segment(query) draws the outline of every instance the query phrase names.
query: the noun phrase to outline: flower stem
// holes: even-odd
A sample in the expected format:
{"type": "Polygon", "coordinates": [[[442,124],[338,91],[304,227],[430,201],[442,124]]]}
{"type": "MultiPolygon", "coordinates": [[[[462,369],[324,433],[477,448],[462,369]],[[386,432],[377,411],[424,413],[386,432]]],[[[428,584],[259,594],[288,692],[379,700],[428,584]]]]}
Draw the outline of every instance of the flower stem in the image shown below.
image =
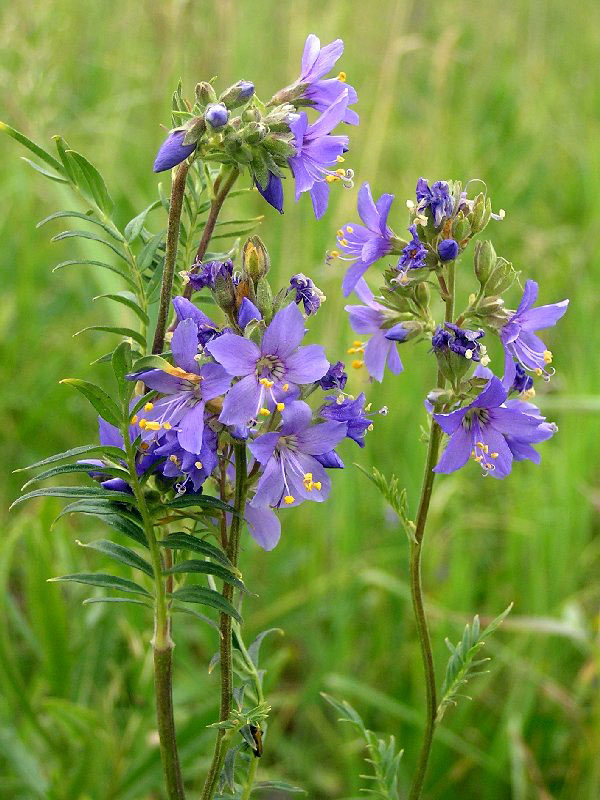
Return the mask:
{"type": "Polygon", "coordinates": [[[178,167],[172,183],[167,229],[166,246],[158,316],[152,349],[152,354],[160,354],[163,350],[166,331],[172,292],[178,245],[179,241],[180,222],[187,175],[189,168],[187,161],[183,161],[178,167]]]}
{"type": "MultiPolygon", "coordinates": [[[[240,543],[240,538],[247,492],[247,456],[245,444],[236,442],[233,446],[235,459],[235,493],[234,506],[236,513],[232,518],[227,544],[227,554],[233,566],[237,567],[240,543]]],[[[233,693],[232,630],[232,620],[228,614],[220,614],[220,670],[221,680],[220,721],[224,723],[229,717],[231,712],[233,693]]],[[[202,792],[201,800],[212,800],[221,771],[226,752],[226,737],[228,731],[219,728],[212,760],[202,792]]],[[[233,599],[234,586],[224,582],[223,589],[223,596],[230,604],[233,599]]]]}
{"type": "MultiPolygon", "coordinates": [[[[415,536],[410,548],[410,582],[412,603],[424,670],[426,691],[426,713],[424,737],[408,800],[418,800],[421,795],[434,736],[437,713],[437,698],[433,655],[423,599],[421,572],[422,549],[428,513],[432,494],[435,475],[433,470],[437,462],[442,434],[441,428],[432,420],[428,449],[419,504],[415,526],[415,536]]],[[[455,265],[453,261],[448,265],[447,280],[443,283],[447,293],[445,299],[445,321],[452,321],[454,310],[455,278],[455,265]]],[[[446,380],[439,371],[437,383],[439,388],[443,388],[446,380]]]]}
{"type": "Polygon", "coordinates": [[[259,758],[252,756],[249,768],[246,779],[246,783],[243,792],[241,796],[241,800],[249,800],[253,787],[258,766],[259,758]]]}
{"type": "MultiPolygon", "coordinates": [[[[204,257],[208,248],[218,217],[224,202],[229,192],[240,174],[238,168],[234,167],[225,180],[221,180],[217,185],[217,190],[211,204],[210,212],[205,225],[195,258],[195,262],[200,262],[204,257]]],[[[189,284],[185,287],[184,294],[185,298],[190,299],[193,292],[191,285],[189,284]]]]}

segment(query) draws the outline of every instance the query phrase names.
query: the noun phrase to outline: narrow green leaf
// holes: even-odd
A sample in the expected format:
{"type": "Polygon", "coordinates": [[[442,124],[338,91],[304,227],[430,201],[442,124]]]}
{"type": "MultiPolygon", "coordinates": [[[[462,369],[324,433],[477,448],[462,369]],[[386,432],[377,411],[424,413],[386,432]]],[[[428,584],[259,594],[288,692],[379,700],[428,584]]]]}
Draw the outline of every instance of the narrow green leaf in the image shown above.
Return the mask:
{"type": "Polygon", "coordinates": [[[67,154],[68,144],[59,134],[52,137],[55,143],[56,148],[62,163],[61,171],[64,171],[71,183],[77,186],[80,184],[82,176],[80,171],[75,161],[67,154]]]}
{"type": "Polygon", "coordinates": [[[147,602],[133,598],[107,597],[99,597],[95,598],[86,598],[82,604],[85,605],[100,603],[126,603],[140,605],[152,609],[153,605],[147,602]]]}
{"type": "Polygon", "coordinates": [[[34,170],[53,181],[60,183],[70,183],[67,179],[61,176],[51,172],[42,167],[30,159],[26,157],[22,156],[21,159],[34,169],[34,170]]]}
{"type": "Polygon", "coordinates": [[[139,544],[148,547],[146,536],[142,527],[141,518],[137,518],[133,511],[126,511],[124,507],[106,500],[93,498],[76,501],[67,505],[58,515],[54,521],[53,526],[62,517],[72,513],[82,513],[99,519],[120,533],[130,538],[139,544]]]}
{"type": "Polygon", "coordinates": [[[166,538],[159,540],[158,545],[172,549],[181,549],[199,553],[212,558],[227,566],[231,566],[231,562],[224,552],[219,548],[203,540],[189,534],[181,532],[169,534],[166,538]]]}
{"type": "Polygon", "coordinates": [[[89,454],[95,452],[102,453],[113,460],[119,460],[123,458],[123,451],[119,448],[106,445],[96,444],[80,446],[48,457],[25,467],[14,470],[15,473],[37,468],[52,463],[77,457],[84,454],[89,454]]]}
{"type": "Polygon", "coordinates": [[[108,241],[92,231],[82,230],[67,230],[59,233],[52,237],[51,241],[55,242],[58,241],[74,238],[82,238],[102,244],[110,249],[123,260],[128,264],[128,260],[126,255],[119,247],[108,241]]]}
{"type": "Polygon", "coordinates": [[[154,260],[157,251],[164,242],[165,232],[161,232],[154,235],[144,246],[139,255],[137,260],[139,269],[142,271],[150,267],[154,260]]]}
{"type": "Polygon", "coordinates": [[[188,586],[176,590],[170,596],[182,602],[188,602],[200,604],[215,608],[220,612],[228,615],[241,622],[241,617],[234,607],[219,593],[213,590],[198,586],[188,586]]]}
{"type": "Polygon", "coordinates": [[[91,499],[102,498],[117,502],[134,503],[133,495],[123,492],[107,490],[100,487],[86,487],[72,486],[70,487],[49,487],[37,489],[19,497],[14,501],[10,507],[11,509],[28,500],[38,497],[52,497],[80,499],[87,498],[91,499]]]}
{"type": "Polygon", "coordinates": [[[284,635],[284,631],[280,628],[270,628],[260,633],[248,647],[247,650],[250,657],[254,665],[258,668],[259,664],[259,658],[260,650],[263,640],[272,633],[277,633],[282,636],[284,635]]]}
{"type": "Polygon", "coordinates": [[[55,272],[66,267],[74,265],[86,265],[97,266],[106,269],[115,273],[128,283],[133,288],[137,288],[135,281],[129,275],[119,268],[114,265],[93,259],[68,259],[70,260],[63,261],[53,267],[52,272],[55,272]]]}
{"type": "Polygon", "coordinates": [[[86,213],[75,211],[64,210],[55,212],[41,220],[37,223],[36,228],[39,228],[51,221],[56,219],[67,218],[77,218],[91,223],[100,227],[117,241],[122,242],[124,241],[123,237],[118,230],[107,225],[93,215],[91,210],[86,213]]]}
{"type": "Polygon", "coordinates": [[[152,567],[145,559],[133,550],[129,548],[113,542],[109,540],[100,539],[87,543],[83,543],[77,539],[77,544],[83,547],[95,550],[119,562],[140,570],[152,578],[154,574],[152,567]]]}
{"type": "Polygon", "coordinates": [[[131,372],[132,360],[131,346],[129,342],[123,340],[116,348],[113,353],[111,361],[117,384],[119,395],[124,408],[124,412],[128,414],[129,402],[134,390],[135,386],[133,382],[127,379],[127,375],[131,372]]]}
{"type": "Polygon", "coordinates": [[[0,121],[0,131],[3,131],[28,149],[47,164],[60,173],[65,172],[61,163],[39,146],[32,141],[22,133],[13,128],[6,123],[0,121]]]}
{"type": "Polygon", "coordinates": [[[175,602],[171,605],[171,611],[174,613],[184,613],[199,619],[218,631],[220,631],[219,624],[213,620],[192,608],[188,608],[175,602]]]}
{"type": "Polygon", "coordinates": [[[127,307],[134,312],[143,323],[147,325],[149,324],[149,318],[146,312],[140,307],[134,294],[126,291],[119,291],[121,292],[103,294],[93,297],[94,301],[101,299],[110,299],[127,307]]]}
{"type": "Polygon", "coordinates": [[[121,423],[121,413],[116,404],[104,390],[94,384],[80,379],[72,378],[67,378],[60,381],[61,384],[71,385],[87,398],[96,410],[106,421],[119,428],[121,423]]]}
{"type": "Polygon", "coordinates": [[[149,597],[153,596],[147,590],[133,581],[105,573],[76,573],[48,579],[48,582],[65,582],[69,581],[74,582],[102,587],[108,589],[114,589],[130,593],[141,594],[149,597]]]}
{"type": "Polygon", "coordinates": [[[99,325],[92,326],[88,326],[72,335],[77,336],[85,332],[92,331],[96,331],[112,333],[122,336],[131,338],[139,344],[142,348],[146,348],[146,342],[144,337],[136,330],[126,327],[107,326],[99,325]]]}
{"type": "Polygon", "coordinates": [[[238,513],[232,506],[228,505],[219,499],[209,495],[191,495],[184,494],[167,503],[166,506],[172,508],[183,508],[197,506],[203,509],[214,512],[221,511],[238,515],[238,513]]]}
{"type": "Polygon", "coordinates": [[[184,573],[188,574],[197,573],[212,575],[217,577],[241,590],[243,592],[247,593],[248,591],[242,581],[235,577],[230,569],[221,564],[202,560],[193,559],[181,562],[163,571],[163,575],[184,573]]]}
{"type": "Polygon", "coordinates": [[[152,401],[156,397],[157,393],[155,390],[151,390],[140,397],[137,401],[133,407],[130,412],[131,417],[138,413],[143,407],[146,403],[152,401]]]}
{"type": "Polygon", "coordinates": [[[49,469],[33,477],[24,484],[21,488],[21,492],[34,483],[46,480],[61,474],[98,472],[108,476],[117,477],[128,480],[129,474],[126,470],[108,466],[100,466],[84,462],[76,464],[69,464],[57,466],[49,469]]]}
{"type": "Polygon", "coordinates": [[[156,200],[139,214],[128,222],[124,231],[126,241],[129,243],[133,242],[139,235],[145,223],[146,218],[149,213],[160,206],[161,204],[160,200],[156,200]]]}
{"type": "Polygon", "coordinates": [[[104,180],[97,169],[82,155],[74,150],[67,150],[68,155],[75,160],[84,176],[91,195],[98,206],[107,214],[111,213],[113,206],[113,202],[109,194],[104,180]]]}
{"type": "Polygon", "coordinates": [[[171,364],[161,356],[157,355],[146,355],[135,361],[132,368],[133,374],[154,369],[167,370],[171,368],[171,364]]]}
{"type": "Polygon", "coordinates": [[[264,789],[281,791],[289,793],[298,793],[307,794],[306,790],[300,787],[295,786],[279,780],[270,780],[266,781],[260,781],[254,784],[253,789],[259,791],[264,789]]]}

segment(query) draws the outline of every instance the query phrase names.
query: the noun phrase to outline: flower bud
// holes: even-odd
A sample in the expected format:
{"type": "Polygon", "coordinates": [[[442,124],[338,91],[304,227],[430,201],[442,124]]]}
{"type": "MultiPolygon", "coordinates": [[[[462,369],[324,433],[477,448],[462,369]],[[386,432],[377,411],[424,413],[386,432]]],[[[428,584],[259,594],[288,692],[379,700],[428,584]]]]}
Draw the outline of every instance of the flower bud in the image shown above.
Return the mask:
{"type": "Polygon", "coordinates": [[[201,117],[197,117],[188,122],[185,128],[185,136],[183,140],[184,145],[196,144],[206,130],[206,125],[205,120],[201,117]]]}
{"type": "Polygon", "coordinates": [[[202,81],[196,85],[195,92],[197,101],[202,105],[207,105],[211,103],[215,103],[217,99],[216,93],[212,85],[206,81],[202,81]]]}
{"type": "Polygon", "coordinates": [[[182,162],[196,149],[196,143],[188,144],[183,144],[186,133],[185,129],[174,129],[169,135],[159,149],[152,169],[156,173],[170,169],[182,162]]]}
{"type": "Polygon", "coordinates": [[[242,259],[243,275],[248,276],[255,284],[268,273],[270,266],[270,261],[268,253],[259,236],[252,236],[246,242],[243,248],[242,259]]]}
{"type": "Polygon", "coordinates": [[[244,140],[248,143],[253,145],[261,142],[266,137],[269,132],[268,128],[263,124],[259,122],[249,122],[246,126],[240,133],[244,140]]]}
{"type": "Polygon", "coordinates": [[[273,314],[273,297],[271,287],[267,279],[264,277],[258,280],[256,288],[256,293],[257,305],[267,324],[271,321],[273,314]]]}
{"type": "Polygon", "coordinates": [[[229,113],[226,107],[221,103],[214,103],[207,106],[204,117],[207,123],[211,125],[212,128],[217,129],[224,127],[228,123],[229,113]]]}
{"type": "Polygon", "coordinates": [[[243,122],[257,122],[261,120],[261,115],[257,108],[246,108],[242,113],[241,118],[243,122]]]}
{"type": "Polygon", "coordinates": [[[224,91],[219,98],[219,102],[225,105],[229,109],[235,108],[250,99],[254,93],[255,88],[252,82],[244,80],[240,80],[224,91]]]}
{"type": "Polygon", "coordinates": [[[516,272],[512,264],[503,258],[498,257],[494,268],[485,286],[486,290],[486,294],[493,295],[500,295],[511,286],[516,276],[516,272]]]}
{"type": "Polygon", "coordinates": [[[438,246],[437,250],[439,258],[443,262],[451,261],[455,260],[459,253],[459,245],[454,239],[450,238],[441,241],[438,246]]]}
{"type": "Polygon", "coordinates": [[[459,242],[462,242],[467,239],[471,232],[471,226],[468,219],[460,214],[454,221],[452,225],[452,237],[459,242]]]}
{"type": "Polygon", "coordinates": [[[474,268],[476,276],[482,286],[486,284],[490,276],[492,269],[496,263],[496,254],[493,246],[490,241],[477,241],[474,250],[474,268]]]}
{"type": "Polygon", "coordinates": [[[428,308],[430,301],[430,292],[429,285],[425,282],[421,282],[416,285],[414,291],[414,295],[417,302],[424,309],[428,308]]]}
{"type": "Polygon", "coordinates": [[[220,308],[228,315],[232,315],[237,306],[234,286],[230,276],[219,275],[215,278],[213,291],[215,299],[220,308]]]}

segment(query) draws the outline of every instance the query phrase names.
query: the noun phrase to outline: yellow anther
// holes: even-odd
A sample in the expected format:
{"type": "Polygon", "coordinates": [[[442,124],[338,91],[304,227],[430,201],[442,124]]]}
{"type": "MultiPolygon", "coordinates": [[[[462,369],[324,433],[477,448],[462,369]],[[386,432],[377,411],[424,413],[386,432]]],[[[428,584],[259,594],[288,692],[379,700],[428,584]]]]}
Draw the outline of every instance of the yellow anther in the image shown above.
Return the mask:
{"type": "Polygon", "coordinates": [[[536,394],[535,389],[532,387],[522,393],[522,397],[526,400],[530,400],[534,398],[536,394]]]}
{"type": "Polygon", "coordinates": [[[353,343],[354,347],[362,347],[363,345],[362,341],[358,340],[354,340],[353,343]]]}
{"type": "Polygon", "coordinates": [[[490,363],[490,357],[486,354],[481,357],[481,365],[485,367],[490,363]]]}
{"type": "Polygon", "coordinates": [[[344,234],[343,230],[339,228],[336,234],[339,239],[343,238],[344,234]]]}
{"type": "Polygon", "coordinates": [[[483,446],[483,449],[485,454],[488,454],[489,450],[489,448],[487,444],[483,446]]]}
{"type": "Polygon", "coordinates": [[[367,430],[370,432],[373,431],[374,427],[372,423],[368,426],[367,430]]]}
{"type": "Polygon", "coordinates": [[[338,175],[328,174],[325,179],[327,183],[332,183],[340,180],[340,178],[338,175]]]}
{"type": "Polygon", "coordinates": [[[285,404],[283,402],[279,402],[276,404],[276,408],[278,412],[282,412],[285,408],[285,404]]]}
{"type": "Polygon", "coordinates": [[[314,482],[312,485],[313,488],[319,490],[321,490],[322,485],[321,482],[314,482]]]}
{"type": "Polygon", "coordinates": [[[553,357],[553,355],[551,351],[547,350],[545,350],[543,354],[543,356],[545,364],[549,364],[552,363],[553,357]]]}
{"type": "Polygon", "coordinates": [[[259,414],[262,416],[269,416],[270,414],[269,410],[268,409],[263,407],[263,408],[260,409],[259,414]]]}
{"type": "Polygon", "coordinates": [[[261,378],[259,382],[266,388],[269,389],[274,385],[273,381],[266,378],[261,378]]]}
{"type": "Polygon", "coordinates": [[[140,446],[143,451],[147,451],[148,450],[150,445],[146,442],[142,442],[140,446]]]}
{"type": "Polygon", "coordinates": [[[347,79],[346,72],[342,71],[340,71],[337,76],[337,80],[341,81],[342,82],[346,82],[347,79]]]}
{"type": "Polygon", "coordinates": [[[342,163],[346,160],[345,159],[343,156],[339,155],[336,157],[336,161],[339,163],[342,163]]]}
{"type": "Polygon", "coordinates": [[[163,423],[163,428],[168,431],[172,429],[172,424],[167,421],[163,423]]]}
{"type": "Polygon", "coordinates": [[[477,442],[476,445],[479,449],[483,450],[485,446],[483,442],[477,442]]]}
{"type": "Polygon", "coordinates": [[[313,476],[311,472],[306,472],[303,477],[303,480],[306,484],[306,482],[311,483],[312,481],[313,476]]]}
{"type": "Polygon", "coordinates": [[[497,459],[499,457],[499,453],[497,452],[492,452],[491,454],[491,458],[493,459],[497,459]]]}
{"type": "Polygon", "coordinates": [[[537,376],[541,376],[543,374],[543,370],[539,367],[535,369],[535,373],[537,376]]]}
{"type": "Polygon", "coordinates": [[[149,412],[153,410],[154,406],[155,405],[151,402],[147,402],[144,406],[144,410],[147,412],[149,412]]]}
{"type": "Polygon", "coordinates": [[[347,349],[347,354],[354,354],[357,352],[357,348],[353,347],[351,347],[347,349]]]}
{"type": "Polygon", "coordinates": [[[169,456],[169,460],[173,463],[176,464],[178,463],[178,459],[176,455],[173,454],[169,456]]]}
{"type": "Polygon", "coordinates": [[[287,392],[289,389],[289,383],[286,383],[282,385],[282,391],[287,392]]]}
{"type": "Polygon", "coordinates": [[[368,413],[369,412],[370,412],[372,407],[372,403],[370,402],[365,406],[364,411],[368,413]]]}
{"type": "Polygon", "coordinates": [[[339,251],[335,250],[331,250],[329,254],[332,259],[336,259],[339,258],[340,254],[339,251]]]}
{"type": "Polygon", "coordinates": [[[133,426],[134,425],[137,423],[138,419],[137,415],[133,415],[130,421],[130,422],[133,426]]]}
{"type": "Polygon", "coordinates": [[[482,461],[483,457],[480,455],[476,455],[478,456],[474,456],[474,460],[478,463],[482,461]]]}
{"type": "Polygon", "coordinates": [[[350,225],[347,225],[346,228],[346,232],[350,234],[354,232],[354,228],[350,225]]]}
{"type": "Polygon", "coordinates": [[[467,360],[471,360],[473,356],[473,352],[471,349],[467,349],[465,352],[465,357],[467,360]]]}
{"type": "Polygon", "coordinates": [[[352,367],[355,369],[359,369],[363,366],[364,362],[363,361],[359,359],[355,359],[352,363],[352,367]]]}
{"type": "Polygon", "coordinates": [[[194,464],[195,467],[199,470],[203,469],[203,465],[201,461],[196,461],[194,464]]]}
{"type": "Polygon", "coordinates": [[[161,425],[160,423],[153,421],[146,421],[146,426],[145,426],[147,430],[156,431],[160,430],[162,426],[161,425]]]}
{"type": "Polygon", "coordinates": [[[142,430],[146,428],[147,426],[147,420],[144,418],[143,418],[139,420],[139,426],[142,430]]]}
{"type": "Polygon", "coordinates": [[[295,498],[293,496],[289,495],[288,495],[284,497],[284,503],[289,505],[295,502],[295,498]]]}
{"type": "Polygon", "coordinates": [[[471,453],[471,457],[475,458],[476,454],[475,449],[472,449],[471,453]]]}

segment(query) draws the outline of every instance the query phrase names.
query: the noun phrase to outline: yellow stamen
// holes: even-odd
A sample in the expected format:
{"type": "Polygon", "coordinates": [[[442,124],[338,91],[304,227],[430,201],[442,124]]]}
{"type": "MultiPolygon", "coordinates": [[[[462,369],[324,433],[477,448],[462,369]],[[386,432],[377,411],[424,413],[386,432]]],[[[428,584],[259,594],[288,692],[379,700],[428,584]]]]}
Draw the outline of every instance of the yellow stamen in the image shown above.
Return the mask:
{"type": "Polygon", "coordinates": [[[339,163],[342,163],[346,160],[345,159],[343,156],[339,155],[336,157],[336,161],[339,163]]]}
{"type": "Polygon", "coordinates": [[[201,461],[196,461],[195,464],[194,464],[197,469],[200,470],[203,468],[203,465],[201,461]]]}
{"type": "Polygon", "coordinates": [[[538,376],[540,376],[543,374],[543,370],[540,368],[536,368],[535,370],[535,374],[538,376]]]}
{"type": "Polygon", "coordinates": [[[269,389],[274,385],[273,381],[266,378],[261,378],[259,382],[266,388],[269,389]]]}
{"type": "Polygon", "coordinates": [[[295,498],[293,496],[289,495],[288,495],[284,497],[284,503],[289,505],[295,502],[295,498]]]}
{"type": "Polygon", "coordinates": [[[142,442],[140,446],[143,451],[147,451],[149,448],[149,443],[145,442],[142,442]]]}
{"type": "Polygon", "coordinates": [[[276,404],[276,407],[277,411],[282,412],[285,408],[285,404],[282,402],[280,402],[276,404]]]}
{"type": "Polygon", "coordinates": [[[173,463],[177,464],[178,460],[177,456],[173,454],[169,456],[169,460],[173,463]]]}
{"type": "Polygon", "coordinates": [[[347,79],[346,72],[342,71],[340,71],[337,76],[337,80],[338,80],[341,82],[346,82],[347,79]]]}
{"type": "Polygon", "coordinates": [[[332,183],[340,180],[340,178],[338,175],[328,174],[325,179],[327,183],[332,183]]]}
{"type": "Polygon", "coordinates": [[[492,452],[491,454],[491,458],[493,459],[497,459],[499,457],[499,453],[497,452],[492,452]]]}
{"type": "Polygon", "coordinates": [[[522,397],[526,400],[530,400],[534,398],[536,394],[535,389],[532,387],[522,393],[522,397]]]}
{"type": "Polygon", "coordinates": [[[340,254],[339,251],[335,250],[331,250],[329,254],[332,259],[336,259],[339,258],[340,254]]]}
{"type": "Polygon", "coordinates": [[[473,351],[469,349],[468,348],[465,352],[465,357],[467,360],[471,360],[473,356],[473,351]]]}
{"type": "Polygon", "coordinates": [[[266,408],[261,408],[259,412],[260,415],[263,416],[269,416],[270,414],[269,410],[266,408]]]}
{"type": "Polygon", "coordinates": [[[545,350],[543,354],[543,356],[545,364],[549,364],[552,363],[553,357],[553,355],[551,351],[547,350],[545,350]]]}
{"type": "Polygon", "coordinates": [[[354,347],[362,347],[363,345],[362,341],[358,340],[354,340],[353,343],[354,347]]]}
{"type": "Polygon", "coordinates": [[[139,420],[139,426],[142,430],[146,428],[147,424],[147,420],[144,418],[143,418],[139,420]]]}
{"type": "Polygon", "coordinates": [[[282,391],[287,392],[289,389],[289,385],[290,384],[286,383],[281,387],[282,389],[282,391]]]}
{"type": "Polygon", "coordinates": [[[154,406],[155,405],[151,402],[147,402],[144,406],[144,410],[147,412],[149,412],[153,410],[154,406]]]}
{"type": "Polygon", "coordinates": [[[357,359],[352,362],[352,367],[355,369],[359,369],[363,366],[364,362],[361,360],[357,359]]]}
{"type": "Polygon", "coordinates": [[[172,425],[168,421],[163,423],[163,428],[168,431],[172,429],[172,425]]]}
{"type": "Polygon", "coordinates": [[[476,446],[482,450],[483,450],[485,446],[483,442],[478,442],[477,441],[476,446]]]}
{"type": "Polygon", "coordinates": [[[372,423],[368,426],[367,430],[370,432],[372,432],[374,428],[373,424],[372,423]]]}
{"type": "Polygon", "coordinates": [[[134,425],[137,423],[138,419],[137,415],[135,415],[131,418],[130,422],[133,426],[134,425]]]}
{"type": "Polygon", "coordinates": [[[357,352],[357,348],[353,347],[351,347],[347,349],[347,354],[354,354],[357,352]]]}
{"type": "Polygon", "coordinates": [[[338,229],[337,233],[336,234],[339,239],[343,238],[344,233],[342,229],[338,229]]]}
{"type": "Polygon", "coordinates": [[[153,421],[146,421],[146,426],[145,426],[147,430],[156,431],[160,430],[162,426],[161,425],[160,423],[153,421]]]}
{"type": "Polygon", "coordinates": [[[351,234],[352,233],[354,232],[354,228],[350,225],[347,225],[346,228],[346,232],[351,234]]]}
{"type": "Polygon", "coordinates": [[[321,490],[322,485],[321,482],[315,482],[312,485],[314,489],[321,490]]]}
{"type": "Polygon", "coordinates": [[[346,173],[346,171],[342,168],[340,168],[336,170],[336,174],[340,176],[340,177],[344,177],[346,173]]]}

